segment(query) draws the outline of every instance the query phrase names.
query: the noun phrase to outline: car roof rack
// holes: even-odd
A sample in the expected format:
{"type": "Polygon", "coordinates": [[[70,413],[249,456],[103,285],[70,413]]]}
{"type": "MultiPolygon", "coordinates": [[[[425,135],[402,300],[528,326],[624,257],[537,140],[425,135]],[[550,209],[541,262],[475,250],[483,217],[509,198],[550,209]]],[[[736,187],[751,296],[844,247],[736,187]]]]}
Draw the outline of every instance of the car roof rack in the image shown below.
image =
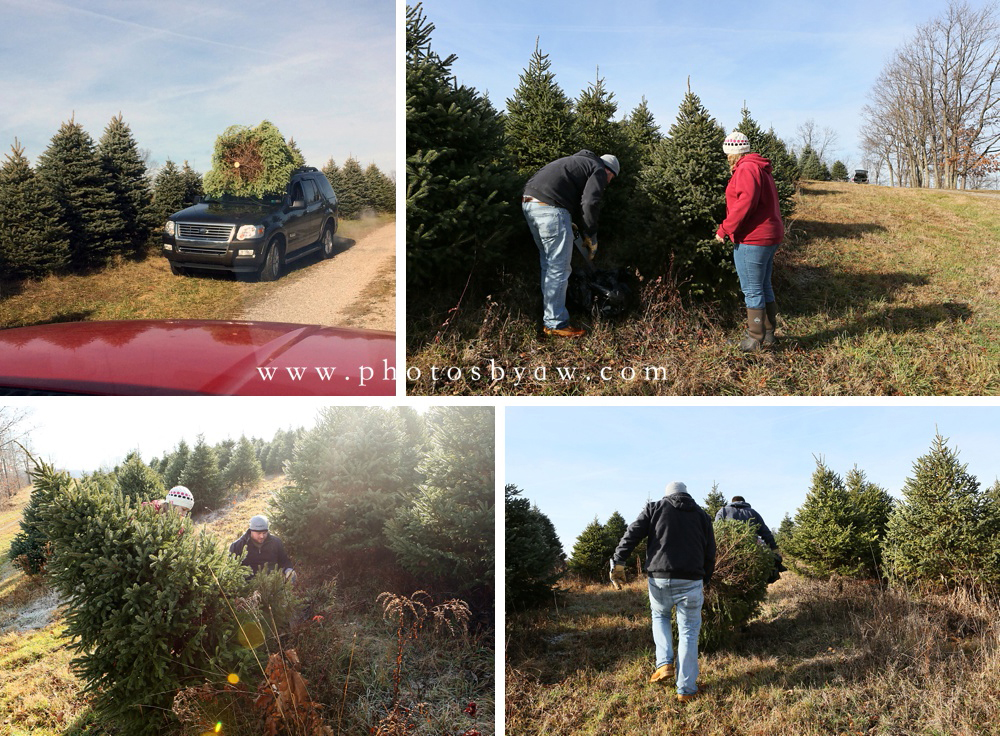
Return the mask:
{"type": "Polygon", "coordinates": [[[319,172],[318,168],[311,166],[300,166],[292,172],[293,174],[313,172],[319,172]]]}

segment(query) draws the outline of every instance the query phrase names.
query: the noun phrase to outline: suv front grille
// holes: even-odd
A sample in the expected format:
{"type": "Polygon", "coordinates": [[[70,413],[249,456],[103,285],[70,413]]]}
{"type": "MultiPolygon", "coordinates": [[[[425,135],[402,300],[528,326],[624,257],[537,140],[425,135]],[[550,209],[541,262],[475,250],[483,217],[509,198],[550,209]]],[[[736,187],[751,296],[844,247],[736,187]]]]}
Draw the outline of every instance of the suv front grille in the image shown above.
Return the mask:
{"type": "Polygon", "coordinates": [[[177,223],[177,239],[182,240],[205,243],[229,243],[235,230],[235,225],[219,225],[195,223],[177,223]]]}

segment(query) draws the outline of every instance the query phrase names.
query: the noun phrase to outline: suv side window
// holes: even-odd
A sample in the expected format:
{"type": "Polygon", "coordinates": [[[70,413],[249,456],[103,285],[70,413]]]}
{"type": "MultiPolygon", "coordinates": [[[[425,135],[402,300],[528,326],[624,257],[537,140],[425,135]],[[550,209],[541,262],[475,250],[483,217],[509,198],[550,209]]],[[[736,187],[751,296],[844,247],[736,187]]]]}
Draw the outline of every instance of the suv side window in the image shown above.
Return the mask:
{"type": "Polygon", "coordinates": [[[332,187],[329,181],[325,175],[319,175],[315,180],[318,185],[321,192],[325,198],[331,202],[336,202],[336,196],[332,187]]]}
{"type": "Polygon", "coordinates": [[[299,200],[305,200],[304,192],[301,181],[296,181],[291,184],[290,198],[292,202],[299,200]]]}
{"type": "Polygon", "coordinates": [[[309,179],[302,179],[301,184],[304,190],[304,198],[306,203],[309,204],[318,200],[318,192],[315,183],[309,179]]]}

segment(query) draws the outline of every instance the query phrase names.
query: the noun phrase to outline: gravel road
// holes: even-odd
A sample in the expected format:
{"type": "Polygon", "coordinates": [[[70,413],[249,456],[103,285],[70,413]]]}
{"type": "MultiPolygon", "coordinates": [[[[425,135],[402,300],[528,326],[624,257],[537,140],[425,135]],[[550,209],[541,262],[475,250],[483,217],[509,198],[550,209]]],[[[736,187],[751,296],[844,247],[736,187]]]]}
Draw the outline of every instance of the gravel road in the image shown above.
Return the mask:
{"type": "MultiPolygon", "coordinates": [[[[313,256],[291,265],[293,272],[302,269],[305,273],[292,280],[262,301],[247,308],[238,319],[343,326],[395,331],[395,223],[389,223],[354,241],[337,236],[335,257],[325,261],[313,256]]],[[[286,271],[281,280],[289,278],[286,271]]]]}

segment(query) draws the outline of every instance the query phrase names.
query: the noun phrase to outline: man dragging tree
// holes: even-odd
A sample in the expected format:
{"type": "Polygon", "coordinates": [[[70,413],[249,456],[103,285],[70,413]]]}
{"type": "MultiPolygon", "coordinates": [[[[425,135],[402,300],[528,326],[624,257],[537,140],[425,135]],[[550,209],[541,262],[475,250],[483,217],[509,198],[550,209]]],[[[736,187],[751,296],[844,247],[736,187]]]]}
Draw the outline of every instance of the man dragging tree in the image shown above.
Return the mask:
{"type": "Polygon", "coordinates": [[[266,517],[258,514],[251,518],[247,531],[238,539],[230,545],[229,552],[238,558],[246,548],[246,556],[242,558],[241,564],[250,568],[251,575],[255,575],[261,568],[268,567],[281,570],[288,581],[294,584],[296,576],[292,563],[280,539],[269,532],[269,523],[266,517]]]}
{"type": "Polygon", "coordinates": [[[667,485],[664,498],[648,502],[636,520],[626,530],[611,560],[611,581],[619,590],[625,582],[624,562],[643,539],[647,541],[646,565],[652,620],[652,629],[656,652],[656,668],[649,683],[666,685],[675,680],[678,701],[692,700],[698,691],[698,642],[701,625],[701,611],[704,600],[704,587],[711,580],[716,558],[716,545],[712,521],[688,493],[684,483],[672,482],[667,485]],[[678,648],[675,656],[672,637],[671,610],[675,606],[678,628],[678,648]]]}
{"type": "Polygon", "coordinates": [[[621,170],[618,159],[609,153],[599,157],[590,151],[582,150],[575,154],[561,158],[543,167],[526,184],[522,198],[522,209],[540,254],[544,335],[580,338],[586,331],[570,325],[568,312],[565,305],[573,249],[572,212],[579,206],[582,214],[582,233],[592,261],[597,249],[597,228],[601,198],[605,188],[621,170]]]}

